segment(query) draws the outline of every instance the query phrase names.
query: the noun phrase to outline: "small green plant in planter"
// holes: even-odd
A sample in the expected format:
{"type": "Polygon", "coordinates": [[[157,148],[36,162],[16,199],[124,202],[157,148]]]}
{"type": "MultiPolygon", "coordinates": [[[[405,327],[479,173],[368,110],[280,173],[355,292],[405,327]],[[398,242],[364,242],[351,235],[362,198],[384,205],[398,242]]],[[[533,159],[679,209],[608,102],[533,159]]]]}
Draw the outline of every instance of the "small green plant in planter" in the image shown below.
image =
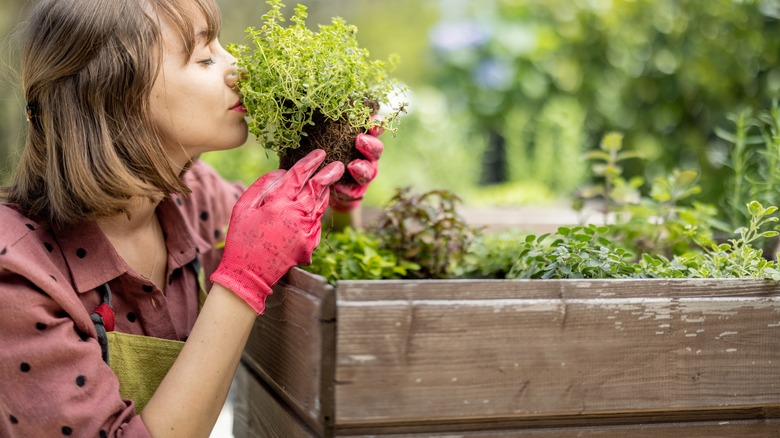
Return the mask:
{"type": "Polygon", "coordinates": [[[268,0],[271,9],[262,17],[263,24],[260,28],[250,27],[245,31],[251,45],[229,45],[228,50],[236,57],[241,73],[238,88],[249,117],[249,130],[266,150],[276,152],[279,157],[281,168],[288,168],[313,149],[324,148],[328,157],[326,162],[337,161],[348,162],[358,157],[354,145],[356,135],[377,126],[394,133],[400,114],[406,109],[403,103],[376,121],[373,117],[382,105],[391,106],[391,96],[405,88],[389,75],[398,59],[392,55],[388,61],[370,60],[368,51],[359,47],[356,38],[357,28],[336,17],[330,25],[320,25],[318,31],[311,31],[305,24],[307,16],[306,7],[298,4],[288,26],[283,26],[282,0],[268,0]]]}
{"type": "Polygon", "coordinates": [[[658,252],[647,251],[635,252],[632,243],[625,240],[637,237],[615,232],[615,225],[599,226],[593,224],[559,228],[556,232],[537,235],[512,229],[498,233],[490,233],[471,227],[458,215],[455,207],[459,201],[454,194],[440,190],[416,195],[409,189],[401,189],[381,214],[377,223],[365,229],[356,230],[350,229],[329,234],[313,254],[313,263],[303,269],[324,276],[331,284],[341,280],[381,279],[470,278],[518,279],[653,278],[763,278],[780,281],[780,269],[777,262],[764,257],[761,249],[753,246],[759,239],[775,237],[779,232],[765,229],[778,222],[776,206],[765,207],[756,200],[745,205],[751,220],[735,232],[736,237],[724,243],[714,243],[708,238],[710,225],[705,221],[678,231],[688,236],[689,244],[685,250],[677,249],[671,257],[658,252]]]}
{"type": "MultiPolygon", "coordinates": [[[[671,257],[686,251],[693,240],[704,246],[713,242],[713,235],[717,233],[723,234],[730,230],[728,226],[717,218],[717,211],[714,206],[698,202],[694,199],[702,192],[698,183],[699,173],[688,169],[675,169],[666,176],[655,178],[649,186],[648,196],[643,195],[640,189],[646,184],[641,176],[625,180],[620,163],[626,159],[641,158],[638,154],[623,150],[622,133],[610,132],[604,136],[599,150],[590,152],[583,157],[593,162],[593,174],[603,179],[600,183],[580,189],[575,196],[573,206],[574,210],[583,210],[585,200],[600,198],[605,223],[610,223],[609,237],[622,243],[635,254],[650,253],[671,257]]],[[[750,219],[749,213],[744,219],[750,219]]]]}
{"type": "Polygon", "coordinates": [[[478,230],[468,225],[463,217],[458,214],[457,207],[462,201],[452,192],[445,190],[434,190],[423,193],[415,193],[410,187],[399,189],[383,211],[373,229],[383,247],[398,255],[398,259],[412,261],[419,266],[418,270],[410,271],[410,277],[425,278],[447,278],[455,276],[462,270],[469,248],[478,230]]]}

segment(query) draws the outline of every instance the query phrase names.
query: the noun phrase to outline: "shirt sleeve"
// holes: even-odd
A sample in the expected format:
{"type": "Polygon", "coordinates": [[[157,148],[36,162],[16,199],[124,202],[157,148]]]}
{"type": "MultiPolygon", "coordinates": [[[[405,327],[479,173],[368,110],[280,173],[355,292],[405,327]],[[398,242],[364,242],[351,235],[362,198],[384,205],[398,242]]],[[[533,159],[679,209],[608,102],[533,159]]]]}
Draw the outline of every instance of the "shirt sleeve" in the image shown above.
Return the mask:
{"type": "Polygon", "coordinates": [[[0,270],[0,387],[0,437],[25,437],[38,436],[149,437],[148,432],[139,415],[135,415],[134,404],[121,400],[118,381],[109,367],[102,361],[99,343],[92,337],[80,329],[66,310],[49,294],[21,275],[4,268],[0,270]]]}

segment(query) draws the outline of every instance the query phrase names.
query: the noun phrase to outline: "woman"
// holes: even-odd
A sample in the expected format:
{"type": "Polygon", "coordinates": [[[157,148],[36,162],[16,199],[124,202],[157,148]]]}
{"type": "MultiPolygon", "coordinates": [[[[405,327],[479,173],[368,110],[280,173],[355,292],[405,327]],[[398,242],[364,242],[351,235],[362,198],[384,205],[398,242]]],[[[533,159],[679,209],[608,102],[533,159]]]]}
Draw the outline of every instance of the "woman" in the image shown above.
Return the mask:
{"type": "Polygon", "coordinates": [[[287,171],[277,170],[263,176],[246,190],[226,182],[196,157],[205,152],[234,148],[247,140],[245,110],[234,87],[237,77],[235,59],[219,44],[220,14],[213,0],[41,0],[27,21],[22,63],[22,86],[27,100],[28,134],[20,162],[0,211],[0,436],[207,436],[218,417],[255,317],[264,311],[265,296],[291,266],[308,263],[319,240],[321,218],[329,203],[339,212],[354,208],[374,175],[383,144],[374,136],[360,135],[355,144],[367,157],[347,166],[361,185],[335,185],[345,168],[335,162],[316,172],[325,154],[316,150],[287,171]],[[197,278],[203,267],[210,274],[211,286],[197,278]],[[209,287],[208,297],[199,293],[199,286],[209,287]]]}

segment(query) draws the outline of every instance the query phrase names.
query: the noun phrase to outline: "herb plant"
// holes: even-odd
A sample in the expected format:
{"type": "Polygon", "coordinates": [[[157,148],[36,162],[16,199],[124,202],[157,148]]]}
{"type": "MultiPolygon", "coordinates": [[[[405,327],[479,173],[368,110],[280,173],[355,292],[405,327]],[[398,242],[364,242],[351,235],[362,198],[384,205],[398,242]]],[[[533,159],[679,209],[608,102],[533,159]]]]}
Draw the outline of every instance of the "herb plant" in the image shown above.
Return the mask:
{"type": "Polygon", "coordinates": [[[312,257],[312,264],[302,268],[323,276],[332,283],[338,280],[369,279],[397,279],[406,278],[410,272],[419,270],[420,266],[412,262],[398,258],[395,253],[382,247],[381,242],[376,234],[364,229],[354,229],[349,226],[339,232],[330,234],[323,243],[316,248],[312,257]]]}
{"type": "Polygon", "coordinates": [[[645,180],[637,176],[626,182],[620,162],[630,158],[642,158],[636,154],[622,150],[622,135],[613,132],[606,135],[601,143],[601,150],[588,153],[585,157],[593,162],[593,173],[603,179],[602,183],[580,189],[574,203],[574,209],[583,209],[585,199],[601,198],[604,222],[610,224],[608,235],[613,239],[621,242],[635,254],[650,253],[671,257],[690,250],[692,240],[704,246],[712,244],[715,234],[729,231],[728,225],[718,219],[718,213],[714,206],[694,201],[701,192],[696,171],[675,169],[668,176],[655,178],[649,188],[645,188],[645,180]],[[649,192],[643,195],[643,188],[649,192]]]}
{"type": "Polygon", "coordinates": [[[389,75],[398,59],[393,55],[388,61],[370,60],[368,51],[360,47],[356,39],[357,28],[340,18],[333,18],[331,25],[320,25],[318,31],[312,31],[306,26],[307,8],[300,4],[296,7],[289,26],[283,26],[282,0],[268,0],[271,9],[262,17],[263,25],[259,28],[249,27],[245,34],[251,45],[229,45],[228,50],[238,59],[237,63],[242,72],[237,86],[249,116],[249,130],[266,150],[275,151],[282,159],[300,146],[302,140],[313,148],[324,147],[330,158],[349,160],[349,152],[332,154],[329,145],[332,141],[317,142],[312,136],[325,135],[318,128],[327,123],[339,123],[349,131],[345,135],[346,150],[352,151],[356,132],[364,132],[377,125],[393,132],[399,115],[403,110],[403,105],[377,121],[371,118],[380,105],[389,105],[391,94],[401,86],[389,75]]]}
{"type": "Polygon", "coordinates": [[[421,269],[413,274],[422,278],[444,278],[451,277],[462,263],[476,232],[458,213],[456,207],[462,201],[450,191],[436,190],[420,194],[413,193],[410,188],[403,188],[398,190],[395,196],[391,199],[374,228],[384,247],[396,253],[400,258],[415,262],[421,269]]]}
{"type": "MultiPolygon", "coordinates": [[[[725,185],[726,192],[720,206],[724,209],[726,219],[734,229],[752,217],[742,206],[751,199],[769,205],[778,205],[780,201],[780,146],[780,108],[775,100],[769,109],[758,112],[747,110],[728,116],[734,125],[732,130],[716,128],[715,133],[730,145],[728,157],[726,164],[731,171],[725,185]]],[[[759,247],[766,247],[774,244],[770,238],[762,237],[753,244],[759,247]]]]}
{"type": "Polygon", "coordinates": [[[777,262],[766,258],[761,249],[754,246],[761,239],[776,237],[778,232],[767,228],[778,222],[776,206],[765,207],[756,200],[747,204],[748,224],[736,230],[735,237],[726,242],[715,243],[693,227],[687,227],[680,233],[688,233],[690,243],[686,249],[670,256],[652,252],[634,252],[625,235],[616,234],[612,225],[600,226],[593,224],[558,228],[556,232],[537,235],[514,230],[490,233],[467,226],[455,211],[457,197],[445,191],[435,191],[419,195],[404,189],[399,191],[384,218],[373,227],[363,230],[348,229],[328,235],[314,253],[312,265],[304,269],[325,276],[329,282],[352,279],[489,278],[567,279],[600,278],[764,278],[780,281],[780,269],[777,262]]]}

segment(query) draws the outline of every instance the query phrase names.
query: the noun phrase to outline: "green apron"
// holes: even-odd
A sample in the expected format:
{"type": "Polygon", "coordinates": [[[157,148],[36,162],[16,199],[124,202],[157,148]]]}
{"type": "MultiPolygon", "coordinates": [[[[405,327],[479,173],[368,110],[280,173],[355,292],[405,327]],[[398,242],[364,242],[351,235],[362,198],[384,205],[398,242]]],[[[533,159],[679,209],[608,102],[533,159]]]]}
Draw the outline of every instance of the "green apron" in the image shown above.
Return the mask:
{"type": "MultiPolygon", "coordinates": [[[[103,353],[103,358],[118,378],[120,385],[120,393],[123,399],[134,400],[136,412],[140,413],[144,408],[175,361],[186,342],[153,337],[114,332],[112,326],[108,331],[103,319],[97,310],[92,315],[92,319],[95,324],[103,353]]],[[[204,284],[205,276],[198,260],[191,264],[198,274],[199,298],[199,311],[206,299],[204,284]]],[[[103,303],[100,307],[110,307],[111,294],[109,286],[106,284],[100,287],[103,293],[103,303]]]]}

